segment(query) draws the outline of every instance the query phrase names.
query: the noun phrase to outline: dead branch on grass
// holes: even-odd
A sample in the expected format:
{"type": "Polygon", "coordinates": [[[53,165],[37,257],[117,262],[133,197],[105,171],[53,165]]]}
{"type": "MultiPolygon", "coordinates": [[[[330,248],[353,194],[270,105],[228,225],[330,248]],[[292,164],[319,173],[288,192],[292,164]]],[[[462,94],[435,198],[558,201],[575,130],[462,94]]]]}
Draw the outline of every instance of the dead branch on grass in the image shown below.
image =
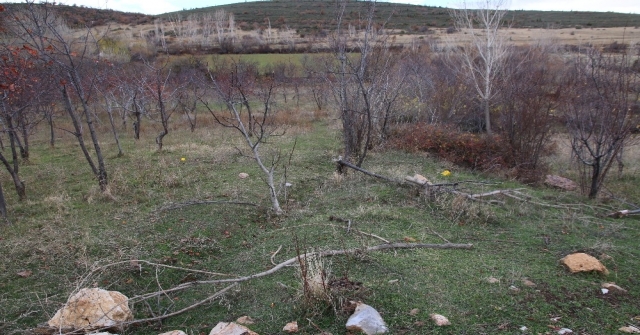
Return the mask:
{"type": "Polygon", "coordinates": [[[622,210],[611,213],[607,215],[608,217],[617,218],[615,219],[625,217],[629,215],[636,215],[640,214],[640,209],[636,209],[634,210],[622,210]]]}
{"type": "MultiPolygon", "coordinates": [[[[585,206],[582,204],[568,204],[556,205],[547,203],[537,200],[533,197],[522,192],[523,189],[503,189],[480,193],[467,193],[454,189],[459,185],[465,183],[480,183],[472,181],[464,181],[449,183],[442,183],[434,184],[426,180],[420,180],[410,176],[405,177],[404,181],[397,180],[370,172],[364,169],[353,165],[340,159],[336,162],[343,166],[349,167],[364,174],[395,183],[404,184],[405,180],[411,185],[417,186],[424,189],[424,193],[430,196],[437,192],[445,192],[461,196],[473,201],[484,202],[490,204],[496,204],[503,205],[504,202],[496,200],[487,200],[481,199],[492,196],[501,195],[520,201],[544,207],[567,209],[571,207],[585,206]]],[[[626,211],[629,213],[619,214],[613,213],[609,216],[637,214],[640,214],[640,210],[632,212],[626,211]]],[[[479,182],[482,184],[491,184],[489,183],[479,182]]]]}
{"type": "Polygon", "coordinates": [[[221,200],[192,200],[188,201],[179,203],[171,203],[163,206],[156,211],[160,212],[174,210],[189,206],[197,205],[210,204],[221,204],[242,205],[249,206],[260,207],[260,205],[253,203],[245,202],[241,202],[221,200]]]}
{"type": "MultiPolygon", "coordinates": [[[[331,250],[319,252],[310,252],[296,256],[278,264],[269,270],[241,277],[215,280],[198,280],[180,284],[170,288],[139,295],[129,298],[128,302],[136,302],[143,301],[158,296],[180,291],[200,285],[205,284],[231,284],[225,288],[196,303],[174,312],[152,317],[152,318],[139,319],[121,323],[119,326],[125,326],[145,323],[162,320],[167,318],[181,314],[209,302],[225,293],[242,282],[270,275],[282,269],[299,261],[299,259],[312,256],[323,257],[351,254],[361,254],[376,251],[381,251],[391,249],[414,249],[419,248],[442,249],[473,249],[473,244],[456,244],[452,243],[438,244],[406,243],[388,243],[364,248],[355,248],[349,249],[331,250]]],[[[33,331],[39,334],[43,334],[50,330],[59,331],[59,334],[77,334],[80,330],[76,329],[63,333],[58,328],[42,327],[33,331]]],[[[84,278],[83,283],[96,272],[118,264],[123,264],[128,262],[117,262],[117,263],[105,265],[93,270],[84,278]]],[[[147,264],[161,265],[152,262],[141,260],[135,261],[147,264]]],[[[181,269],[187,271],[195,271],[191,269],[181,269]]]]}

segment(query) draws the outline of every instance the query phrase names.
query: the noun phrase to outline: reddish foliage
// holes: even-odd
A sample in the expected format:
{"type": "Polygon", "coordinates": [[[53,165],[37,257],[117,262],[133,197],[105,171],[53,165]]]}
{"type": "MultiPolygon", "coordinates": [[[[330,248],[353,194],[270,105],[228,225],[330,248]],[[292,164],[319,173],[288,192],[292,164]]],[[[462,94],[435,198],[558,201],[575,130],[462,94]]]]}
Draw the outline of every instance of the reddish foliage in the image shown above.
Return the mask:
{"type": "Polygon", "coordinates": [[[490,137],[485,135],[462,132],[452,126],[434,125],[423,123],[418,123],[405,126],[394,133],[391,143],[394,147],[410,151],[422,151],[432,153],[442,158],[461,166],[485,171],[512,167],[510,154],[511,151],[507,142],[497,135],[490,137]]]}

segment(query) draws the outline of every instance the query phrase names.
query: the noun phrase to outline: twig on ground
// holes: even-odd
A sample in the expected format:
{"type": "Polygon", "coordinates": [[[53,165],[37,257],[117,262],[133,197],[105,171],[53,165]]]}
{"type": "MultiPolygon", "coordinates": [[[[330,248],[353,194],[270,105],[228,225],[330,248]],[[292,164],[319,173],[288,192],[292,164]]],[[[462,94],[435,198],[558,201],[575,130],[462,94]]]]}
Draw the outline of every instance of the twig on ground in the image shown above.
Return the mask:
{"type": "Polygon", "coordinates": [[[273,265],[277,265],[274,260],[275,257],[281,249],[282,247],[282,245],[280,245],[276,251],[272,254],[270,258],[271,262],[273,265]]]}
{"type": "Polygon", "coordinates": [[[157,210],[158,212],[174,210],[189,206],[197,205],[210,204],[220,204],[241,205],[252,206],[256,207],[260,207],[260,205],[254,203],[246,202],[241,202],[221,200],[194,200],[178,203],[173,203],[163,206],[157,210]]]}

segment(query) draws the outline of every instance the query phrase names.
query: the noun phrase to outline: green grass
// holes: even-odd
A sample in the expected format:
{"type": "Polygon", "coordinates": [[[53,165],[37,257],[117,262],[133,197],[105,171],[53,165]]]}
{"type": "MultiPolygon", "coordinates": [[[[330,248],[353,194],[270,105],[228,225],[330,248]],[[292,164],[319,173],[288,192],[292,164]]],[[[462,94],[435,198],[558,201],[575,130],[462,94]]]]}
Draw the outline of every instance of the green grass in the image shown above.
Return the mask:
{"type": "MultiPolygon", "coordinates": [[[[0,226],[0,246],[4,256],[0,262],[0,333],[14,334],[45,322],[79,284],[121,291],[129,297],[174,286],[186,281],[228,278],[142,264],[142,269],[128,264],[133,259],[236,276],[258,273],[272,267],[271,256],[278,263],[305,251],[364,247],[383,243],[375,238],[357,233],[356,229],[394,242],[415,241],[426,243],[473,243],[473,250],[413,249],[330,257],[332,275],[363,283],[363,290],[336,293],[336,298],[360,300],[378,309],[394,334],[515,334],[525,325],[531,334],[550,332],[551,318],[561,317],[556,325],[586,334],[614,333],[619,327],[638,323],[638,272],[640,260],[638,220],[634,218],[610,219],[601,215],[621,204],[588,203],[581,195],[543,188],[529,188],[514,182],[459,169],[426,156],[396,151],[372,151],[364,168],[399,179],[418,172],[435,181],[462,180],[488,181],[494,184],[464,184],[464,191],[475,192],[517,187],[544,203],[569,204],[564,209],[544,207],[503,197],[501,206],[461,201],[450,195],[438,195],[433,201],[417,194],[414,188],[381,181],[356,173],[336,177],[333,160],[340,152],[340,136],[333,124],[323,121],[314,123],[309,131],[291,131],[271,143],[286,152],[298,141],[287,175],[293,185],[282,203],[286,214],[277,218],[267,210],[269,200],[256,165],[233,149],[243,144],[232,131],[207,124],[190,134],[186,125],[174,124],[175,129],[165,139],[165,152],[156,152],[153,132],[144,133],[137,143],[128,133],[122,135],[125,157],[115,157],[117,150],[105,129],[103,138],[114,201],[102,196],[71,136],[60,134],[55,149],[47,146],[44,132],[35,133],[31,163],[24,164],[21,173],[27,184],[29,200],[18,202],[6,173],[0,179],[8,199],[12,226],[0,226]],[[602,258],[611,275],[570,274],[557,262],[566,254],[580,250],[602,258]],[[214,200],[256,203],[259,207],[218,203],[187,206],[165,211],[167,205],[193,200],[214,200]],[[630,292],[625,295],[601,295],[599,285],[612,280],[630,292]],[[451,327],[439,328],[428,320],[431,313],[443,314],[453,322],[451,327]],[[347,232],[342,222],[329,220],[331,216],[352,220],[352,230],[347,232]],[[89,275],[90,270],[116,262],[124,262],[89,275]],[[34,273],[26,279],[16,274],[24,269],[34,273]],[[521,284],[525,278],[537,284],[531,288],[521,284]],[[245,171],[251,176],[241,181],[236,175],[245,171]],[[453,174],[446,178],[438,174],[448,168],[453,174]],[[498,284],[487,283],[489,276],[501,279],[498,284]],[[414,307],[420,310],[416,316],[408,314],[414,307]]],[[[290,266],[274,274],[242,283],[222,298],[165,321],[130,328],[123,334],[153,334],[178,328],[193,334],[206,333],[219,321],[232,321],[246,314],[258,321],[250,328],[261,334],[277,334],[287,322],[298,320],[303,335],[320,333],[309,321],[332,334],[342,334],[348,314],[326,302],[304,303],[296,268],[290,266]]],[[[144,318],[180,309],[214,293],[223,285],[200,285],[195,288],[133,305],[136,318],[144,318]]],[[[624,190],[639,177],[632,170],[609,185],[615,190],[624,190]]]]}

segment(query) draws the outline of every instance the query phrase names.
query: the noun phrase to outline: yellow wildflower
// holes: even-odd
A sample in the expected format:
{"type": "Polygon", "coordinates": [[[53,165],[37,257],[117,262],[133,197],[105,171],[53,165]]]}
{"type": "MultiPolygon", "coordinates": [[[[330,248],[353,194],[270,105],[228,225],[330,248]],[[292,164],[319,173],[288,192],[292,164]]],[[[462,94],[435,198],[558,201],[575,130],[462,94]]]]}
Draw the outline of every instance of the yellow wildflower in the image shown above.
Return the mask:
{"type": "Polygon", "coordinates": [[[183,162],[187,160],[185,159],[187,158],[183,157],[179,159],[183,162]]]}
{"type": "Polygon", "coordinates": [[[441,174],[442,176],[446,177],[450,175],[452,173],[448,170],[444,170],[441,174]]]}

